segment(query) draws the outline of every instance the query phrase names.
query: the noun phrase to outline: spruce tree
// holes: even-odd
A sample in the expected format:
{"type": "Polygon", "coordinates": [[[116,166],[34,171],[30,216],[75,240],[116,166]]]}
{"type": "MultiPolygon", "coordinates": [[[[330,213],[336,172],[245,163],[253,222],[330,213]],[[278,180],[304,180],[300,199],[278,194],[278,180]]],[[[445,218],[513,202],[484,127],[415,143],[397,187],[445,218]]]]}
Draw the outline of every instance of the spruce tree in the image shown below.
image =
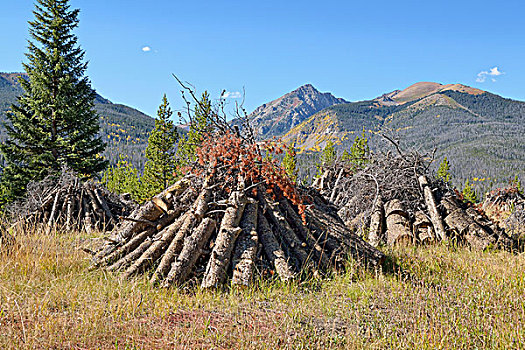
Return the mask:
{"type": "Polygon", "coordinates": [[[292,181],[296,182],[297,178],[297,167],[296,154],[295,149],[293,144],[290,144],[287,148],[285,155],[282,162],[282,165],[286,172],[286,173],[292,181]]]}
{"type": "Polygon", "coordinates": [[[362,169],[369,160],[370,150],[368,144],[368,140],[366,137],[364,129],[361,137],[357,136],[354,141],[350,149],[350,153],[343,154],[342,160],[350,163],[353,170],[362,169]]]}
{"type": "Polygon", "coordinates": [[[201,99],[196,105],[193,117],[190,124],[188,133],[180,139],[178,149],[179,163],[183,166],[195,161],[196,157],[196,150],[202,142],[205,133],[211,132],[213,128],[211,124],[210,119],[212,112],[212,105],[207,90],[202,95],[201,99]]]}
{"type": "Polygon", "coordinates": [[[327,167],[331,166],[335,162],[337,154],[335,148],[335,146],[332,140],[328,140],[321,156],[321,163],[323,167],[327,167]]]}
{"type": "Polygon", "coordinates": [[[177,179],[177,168],[176,147],[178,139],[178,132],[176,127],[170,118],[173,114],[165,94],[157,113],[157,117],[155,121],[155,128],[152,130],[148,139],[148,144],[145,153],[147,160],[142,178],[142,184],[143,188],[142,192],[146,199],[160,192],[177,179]]]}
{"type": "Polygon", "coordinates": [[[450,168],[449,163],[447,159],[447,157],[444,157],[443,161],[441,162],[439,167],[437,173],[438,178],[442,179],[445,183],[449,183],[450,181],[450,168]]]}
{"type": "Polygon", "coordinates": [[[477,196],[473,188],[468,179],[467,179],[464,185],[464,187],[462,191],[463,199],[465,203],[470,203],[474,204],[478,201],[477,196]]]}
{"type": "Polygon", "coordinates": [[[108,167],[105,171],[101,182],[111,191],[118,194],[129,193],[134,200],[139,201],[144,197],[141,191],[142,189],[138,170],[132,165],[127,156],[120,155],[119,160],[116,165],[108,167]]]}
{"type": "Polygon", "coordinates": [[[333,165],[334,165],[335,161],[336,161],[337,153],[335,149],[335,146],[332,140],[328,140],[325,146],[325,147],[320,155],[319,161],[316,165],[317,169],[317,173],[316,178],[320,177],[325,169],[333,165]]]}
{"type": "Polygon", "coordinates": [[[6,162],[2,177],[2,189],[5,194],[4,200],[11,200],[23,194],[29,181],[40,180],[50,174],[57,174],[64,165],[83,175],[90,176],[104,169],[107,164],[100,156],[105,146],[101,139],[97,136],[99,130],[98,117],[93,108],[95,95],[89,80],[84,74],[88,64],[83,62],[84,52],[77,43],[77,38],[72,32],[78,25],[78,9],[71,10],[67,0],[37,0],[34,12],[35,19],[29,22],[31,39],[28,43],[27,63],[23,65],[28,79],[19,78],[24,91],[16,103],[7,114],[8,120],[6,126],[8,139],[0,148],[6,162]]]}

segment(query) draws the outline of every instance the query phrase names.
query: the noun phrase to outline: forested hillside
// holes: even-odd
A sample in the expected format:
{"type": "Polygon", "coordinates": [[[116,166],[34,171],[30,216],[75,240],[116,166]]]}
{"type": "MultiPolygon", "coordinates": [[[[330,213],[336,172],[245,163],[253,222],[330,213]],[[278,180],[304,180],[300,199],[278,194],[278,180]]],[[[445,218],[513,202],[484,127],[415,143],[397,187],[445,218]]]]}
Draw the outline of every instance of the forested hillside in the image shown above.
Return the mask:
{"type": "Polygon", "coordinates": [[[284,138],[289,142],[294,142],[300,153],[307,153],[321,150],[330,139],[341,149],[349,147],[355,138],[365,130],[373,149],[378,150],[388,145],[377,133],[382,132],[399,137],[402,147],[429,152],[436,148],[436,159],[442,159],[445,155],[449,159],[454,182],[460,186],[467,178],[477,183],[477,188],[483,190],[496,184],[503,184],[516,175],[523,178],[525,173],[525,103],[504,98],[490,93],[460,85],[443,85],[432,83],[421,83],[407,89],[384,95],[374,100],[331,106],[317,113],[301,124],[291,130],[284,138]]]}
{"type": "MultiPolygon", "coordinates": [[[[144,164],[144,150],[147,143],[148,133],[154,128],[154,119],[143,113],[137,110],[122,104],[115,104],[108,100],[97,94],[95,102],[95,108],[100,116],[101,135],[107,146],[104,156],[114,164],[119,158],[119,154],[126,155],[138,169],[142,169],[144,164]]],[[[16,97],[23,92],[17,80],[21,73],[0,73],[0,122],[6,122],[5,113],[13,103],[16,103],[16,97]]],[[[5,130],[2,126],[0,129],[0,140],[4,140],[6,136],[5,130]]]]}

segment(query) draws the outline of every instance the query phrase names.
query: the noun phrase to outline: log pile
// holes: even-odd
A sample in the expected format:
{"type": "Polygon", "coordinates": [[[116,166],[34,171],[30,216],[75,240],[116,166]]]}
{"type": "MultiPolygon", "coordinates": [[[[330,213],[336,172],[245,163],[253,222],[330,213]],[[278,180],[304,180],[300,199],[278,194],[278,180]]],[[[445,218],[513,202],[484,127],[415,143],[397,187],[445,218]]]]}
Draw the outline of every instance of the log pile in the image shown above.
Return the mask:
{"type": "Polygon", "coordinates": [[[508,250],[516,249],[516,242],[484,214],[483,210],[464,203],[456,193],[448,188],[446,184],[429,175],[429,162],[422,156],[415,152],[406,154],[393,155],[389,153],[374,155],[365,167],[357,170],[350,165],[340,162],[325,171],[322,177],[313,184],[326,199],[331,199],[334,205],[339,208],[338,213],[348,227],[365,237],[374,247],[383,244],[391,245],[402,244],[427,244],[451,239],[468,244],[474,249],[483,250],[493,246],[508,250]]]}
{"type": "Polygon", "coordinates": [[[504,227],[509,236],[516,240],[523,242],[525,239],[525,196],[518,186],[516,184],[512,184],[506,188],[499,188],[492,191],[487,194],[482,206],[484,211],[490,219],[496,222],[502,227],[504,227]]]}
{"type": "Polygon", "coordinates": [[[261,155],[276,150],[275,145],[246,142],[236,135],[227,133],[207,138],[198,154],[198,162],[188,169],[189,174],[133,212],[127,220],[113,230],[105,245],[94,254],[92,267],[121,273],[125,278],[146,274],[151,283],[163,287],[200,284],[201,288],[218,288],[227,282],[234,286],[246,286],[256,279],[274,275],[285,281],[310,273],[318,274],[341,265],[350,256],[368,266],[379,266],[384,259],[383,253],[352,233],[343,223],[332,206],[315,191],[297,188],[273,159],[261,155]]]}
{"type": "Polygon", "coordinates": [[[135,206],[133,202],[120,197],[112,193],[99,184],[92,181],[83,181],[72,173],[64,170],[58,177],[48,177],[42,181],[28,184],[27,195],[20,201],[10,207],[11,215],[15,220],[14,228],[18,229],[30,227],[41,229],[47,234],[56,228],[62,228],[68,231],[75,230],[88,232],[111,230],[120,220],[120,216],[127,216],[135,206]]]}

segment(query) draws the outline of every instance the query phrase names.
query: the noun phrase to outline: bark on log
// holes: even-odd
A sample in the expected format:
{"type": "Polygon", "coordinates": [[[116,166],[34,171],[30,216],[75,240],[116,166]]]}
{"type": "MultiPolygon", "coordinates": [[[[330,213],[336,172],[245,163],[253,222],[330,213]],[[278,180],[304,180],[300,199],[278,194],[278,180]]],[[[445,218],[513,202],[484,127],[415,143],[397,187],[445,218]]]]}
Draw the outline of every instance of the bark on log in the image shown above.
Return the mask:
{"type": "Polygon", "coordinates": [[[74,196],[70,194],[67,198],[66,213],[66,230],[69,231],[73,228],[71,226],[73,221],[74,203],[74,196]]]}
{"type": "Polygon", "coordinates": [[[434,228],[435,233],[438,239],[443,240],[447,239],[446,233],[442,218],[440,214],[433,194],[426,176],[420,176],[418,179],[420,185],[424,193],[424,198],[430,217],[431,222],[434,228]]]}
{"type": "Polygon", "coordinates": [[[263,213],[261,208],[258,208],[258,217],[257,217],[259,237],[263,246],[265,252],[275,269],[275,270],[282,281],[287,281],[293,278],[294,275],[285,255],[273,233],[267,220],[263,213]]]}
{"type": "Polygon", "coordinates": [[[50,233],[52,228],[54,225],[54,221],[56,214],[60,197],[61,196],[61,192],[62,191],[58,190],[55,195],[51,212],[45,231],[46,235],[50,233]]]}
{"type": "MultiPolygon", "coordinates": [[[[132,213],[131,218],[141,219],[146,220],[152,221],[156,221],[163,213],[152,201],[148,201],[132,213]]],[[[126,223],[118,232],[118,241],[122,241],[127,238],[136,233],[141,231],[145,228],[144,224],[138,223],[126,223]]],[[[175,184],[153,198],[164,198],[167,193],[179,194],[183,192],[191,184],[187,179],[183,178],[175,184]]]]}
{"type": "Polygon", "coordinates": [[[248,286],[252,280],[253,272],[258,246],[257,223],[258,203],[254,201],[246,204],[242,218],[239,226],[242,230],[237,240],[232,260],[233,272],[232,285],[248,286]]]}
{"type": "Polygon", "coordinates": [[[83,229],[87,232],[85,233],[91,234],[93,231],[93,220],[92,215],[86,196],[83,196],[82,203],[83,212],[84,216],[82,220],[83,229]]]}
{"type": "Polygon", "coordinates": [[[154,241],[136,260],[126,271],[123,276],[127,279],[136,273],[143,271],[154,264],[164,251],[169,245],[187,217],[186,213],[177,219],[176,221],[159,232],[160,238],[154,241]]]}
{"type": "Polygon", "coordinates": [[[423,211],[417,211],[415,214],[415,221],[413,225],[414,235],[419,241],[422,244],[428,244],[434,241],[433,227],[431,222],[423,211]]]}
{"type": "Polygon", "coordinates": [[[245,206],[247,202],[247,198],[243,190],[239,191],[233,191],[229,199],[229,204],[222,219],[219,231],[209,260],[206,269],[201,285],[202,288],[216,288],[225,280],[227,271],[230,261],[235,242],[241,230],[238,226],[242,217],[245,206]]]}
{"type": "Polygon", "coordinates": [[[106,215],[108,219],[108,221],[115,225],[116,221],[109,207],[100,190],[97,187],[94,192],[95,195],[106,215]]]}
{"type": "MultiPolygon", "coordinates": [[[[147,229],[148,225],[142,222],[134,222],[128,221],[121,224],[121,226],[114,229],[115,233],[113,236],[113,240],[120,242],[125,242],[130,237],[147,229]]],[[[131,218],[151,221],[155,221],[162,215],[162,211],[150,201],[137,208],[130,216],[131,218]]],[[[163,198],[168,193],[172,193],[174,196],[180,194],[186,190],[190,184],[189,180],[183,178],[167,189],[155,197],[163,198]]],[[[117,247],[113,244],[108,244],[101,249],[95,256],[93,260],[95,263],[103,257],[113,252],[117,247]]],[[[178,211],[182,211],[185,207],[177,208],[178,211]]]]}
{"type": "Polygon", "coordinates": [[[260,202],[266,207],[268,215],[274,226],[280,238],[284,240],[298,261],[298,272],[307,265],[310,260],[310,256],[305,248],[308,245],[301,240],[290,226],[283,214],[279,208],[278,203],[274,203],[269,197],[261,195],[259,191],[260,202]]]}
{"type": "Polygon", "coordinates": [[[445,197],[442,201],[442,205],[447,211],[447,215],[445,218],[445,223],[453,230],[454,230],[459,237],[466,240],[473,249],[478,250],[484,250],[490,246],[497,244],[497,238],[477,223],[462,209],[460,204],[452,197],[445,197]]]}
{"type": "MultiPolygon", "coordinates": [[[[107,255],[100,255],[98,259],[93,259],[90,269],[91,270],[100,266],[110,264],[103,262],[109,260],[114,261],[121,258],[124,254],[128,254],[131,250],[136,248],[128,248],[124,249],[125,251],[122,250],[123,246],[118,242],[109,237],[107,239],[109,243],[107,243],[115,249],[111,250],[107,250],[107,255]]],[[[180,215],[180,211],[170,210],[167,214],[162,216],[153,226],[147,228],[144,232],[152,232],[148,235],[153,235],[155,232],[160,231],[169,224],[180,215]]],[[[135,238],[133,238],[124,245],[125,246],[135,240],[136,236],[135,238]]],[[[135,243],[132,244],[136,247],[135,243]]],[[[139,233],[140,236],[142,233],[139,233]]]]}
{"type": "MultiPolygon", "coordinates": [[[[141,243],[136,249],[130,252],[123,257],[107,268],[108,271],[118,271],[126,269],[131,264],[139,258],[146,252],[147,252],[153,243],[152,239],[147,239],[141,243]]],[[[151,231],[153,230],[149,229],[151,231]]]]}
{"type": "Polygon", "coordinates": [[[381,265],[385,259],[385,255],[380,251],[353,233],[347,228],[339,217],[335,217],[325,210],[312,206],[306,209],[310,215],[309,220],[317,221],[321,225],[321,229],[326,231],[327,235],[327,245],[330,244],[334,249],[332,253],[334,257],[341,255],[342,257],[349,252],[352,257],[358,261],[363,261],[367,265],[375,267],[381,265]]]}
{"type": "Polygon", "coordinates": [[[182,246],[185,238],[191,231],[195,227],[199,224],[208,209],[208,204],[210,201],[211,195],[211,191],[208,186],[209,181],[205,181],[204,188],[191,209],[184,215],[184,221],[177,227],[168,228],[165,234],[168,246],[160,262],[151,279],[152,284],[158,284],[167,274],[173,262],[182,249],[182,246]]]}
{"type": "Polygon", "coordinates": [[[106,266],[112,264],[123,256],[124,256],[135,250],[137,247],[149,237],[151,237],[156,231],[150,228],[138,234],[125,244],[121,246],[116,250],[112,253],[102,259],[98,265],[99,266],[106,266]]]}
{"type": "Polygon", "coordinates": [[[382,197],[378,196],[377,200],[370,219],[369,233],[368,237],[368,241],[372,246],[377,247],[384,241],[384,218],[385,220],[384,213],[384,209],[382,197]]]}
{"type": "Polygon", "coordinates": [[[399,200],[395,199],[386,203],[385,207],[387,235],[387,244],[391,246],[399,244],[406,245],[413,243],[413,236],[411,230],[411,226],[406,212],[402,204],[399,200]]]}
{"type": "Polygon", "coordinates": [[[315,262],[317,266],[329,266],[329,254],[326,252],[324,250],[319,243],[321,239],[314,237],[314,236],[308,227],[305,226],[301,217],[296,213],[294,209],[290,203],[287,199],[284,199],[279,202],[279,206],[285,214],[290,223],[299,233],[302,239],[306,242],[307,246],[311,248],[310,254],[313,253],[314,254],[315,262]]]}
{"type": "Polygon", "coordinates": [[[330,202],[333,202],[335,198],[335,196],[337,192],[339,185],[341,179],[344,171],[344,168],[341,168],[340,170],[332,191],[330,198],[330,202]]]}
{"type": "Polygon", "coordinates": [[[190,274],[196,262],[202,254],[202,250],[207,241],[209,240],[216,227],[216,221],[210,218],[206,218],[201,221],[198,227],[194,230],[190,236],[185,239],[183,248],[176,260],[172,265],[171,269],[166,278],[162,283],[163,287],[167,287],[174,283],[176,284],[180,284],[184,282],[190,274]]]}

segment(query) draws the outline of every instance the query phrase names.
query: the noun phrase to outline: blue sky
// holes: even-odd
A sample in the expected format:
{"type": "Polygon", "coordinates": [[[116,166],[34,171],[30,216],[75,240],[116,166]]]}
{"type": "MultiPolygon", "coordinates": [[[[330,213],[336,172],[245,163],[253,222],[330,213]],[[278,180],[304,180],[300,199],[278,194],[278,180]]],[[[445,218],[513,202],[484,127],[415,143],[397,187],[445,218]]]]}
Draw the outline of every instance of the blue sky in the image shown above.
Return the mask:
{"type": "MultiPolygon", "coordinates": [[[[442,83],[462,83],[516,99],[525,100],[525,4],[521,1],[380,1],[261,1],[95,0],[71,0],[71,6],[81,9],[79,28],[76,33],[90,63],[88,73],[96,91],[114,102],[126,103],[153,116],[165,92],[175,110],[182,107],[177,84],[172,73],[191,83],[200,91],[207,90],[216,98],[224,88],[231,93],[228,100],[233,102],[238,92],[246,91],[245,107],[248,111],[304,84],[311,83],[321,91],[329,91],[338,97],[353,101],[372,98],[389,91],[404,88],[418,81],[434,81],[442,83]]],[[[20,71],[28,36],[27,23],[32,17],[33,2],[29,0],[3,1],[0,25],[0,71],[20,71]]]]}

